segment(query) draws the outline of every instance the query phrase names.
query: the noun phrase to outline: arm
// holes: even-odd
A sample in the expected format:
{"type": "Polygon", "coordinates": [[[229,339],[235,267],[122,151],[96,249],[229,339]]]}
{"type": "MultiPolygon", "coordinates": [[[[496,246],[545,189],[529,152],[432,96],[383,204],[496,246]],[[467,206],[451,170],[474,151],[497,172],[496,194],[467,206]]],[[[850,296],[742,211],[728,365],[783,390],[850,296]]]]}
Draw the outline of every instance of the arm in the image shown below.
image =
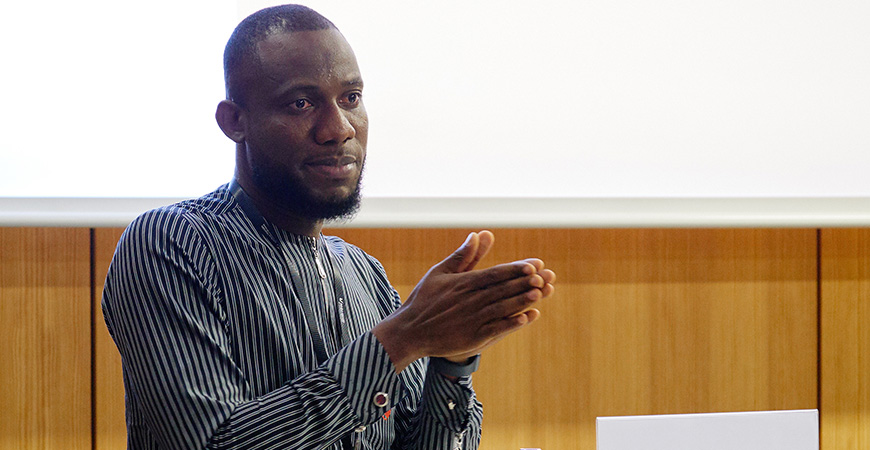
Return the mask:
{"type": "Polygon", "coordinates": [[[108,326],[123,357],[131,434],[131,448],[137,448],[135,439],[165,448],[257,448],[277,445],[286,448],[321,448],[345,435],[358,424],[378,417],[386,411],[372,403],[369,393],[383,391],[395,398],[400,396],[401,387],[387,354],[370,333],[363,335],[315,370],[297,377],[274,391],[258,396],[253,395],[246,375],[238,367],[232,344],[225,330],[227,315],[213,257],[195,225],[179,213],[151,213],[135,222],[121,240],[108,277],[104,294],[104,309],[108,326]]]}
{"type": "MultiPolygon", "coordinates": [[[[254,396],[245,375],[237,365],[230,338],[225,331],[227,317],[213,256],[192,222],[179,213],[152,213],[134,222],[121,240],[107,280],[103,301],[107,324],[123,357],[132,449],[137,441],[167,448],[258,448],[275,445],[296,448],[323,448],[359,426],[379,419],[392,405],[380,407],[372,403],[372,393],[386,391],[395,402],[404,396],[406,386],[399,384],[394,359],[370,332],[363,335],[317,369],[296,378],[270,393],[254,396]]],[[[408,435],[418,448],[452,430],[476,427],[479,440],[479,407],[469,387],[464,392],[470,409],[444,414],[443,391],[434,382],[420,400],[422,406],[407,416],[416,426],[408,435]],[[439,421],[448,424],[434,433],[420,431],[439,421]]]]}
{"type": "MultiPolygon", "coordinates": [[[[395,439],[390,448],[397,450],[402,449],[454,449],[458,440],[462,449],[476,449],[480,440],[482,417],[482,407],[473,390],[471,377],[451,378],[444,376],[432,369],[427,362],[427,357],[412,363],[398,375],[407,394],[391,413],[394,421],[395,439]]],[[[391,311],[401,305],[398,294],[391,289],[392,305],[391,311]]]]}
{"type": "Polygon", "coordinates": [[[455,381],[446,378],[424,365],[425,379],[422,394],[416,409],[409,408],[407,403],[400,404],[396,412],[397,419],[396,428],[397,439],[392,448],[397,449],[456,449],[458,444],[461,449],[472,450],[477,448],[480,440],[483,409],[473,390],[470,376],[461,378],[455,381]]]}

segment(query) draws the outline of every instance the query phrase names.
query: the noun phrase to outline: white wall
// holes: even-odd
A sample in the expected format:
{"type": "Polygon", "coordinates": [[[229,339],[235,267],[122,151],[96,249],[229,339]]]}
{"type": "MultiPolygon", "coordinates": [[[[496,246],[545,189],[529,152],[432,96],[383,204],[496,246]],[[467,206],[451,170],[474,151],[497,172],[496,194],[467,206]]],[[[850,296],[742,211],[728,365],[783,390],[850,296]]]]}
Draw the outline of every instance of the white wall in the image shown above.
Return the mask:
{"type": "MultiPolygon", "coordinates": [[[[305,2],[334,21],[355,48],[366,83],[365,99],[371,122],[365,193],[367,197],[570,198],[785,198],[870,197],[870,76],[870,2],[811,0],[779,1],[599,0],[516,2],[507,1],[326,0],[305,2]]],[[[0,81],[6,90],[0,118],[0,197],[185,197],[199,195],[230,179],[233,148],[214,123],[213,110],[223,94],[221,63],[222,47],[239,18],[274,2],[221,0],[25,2],[0,5],[0,52],[5,59],[0,81]]]]}

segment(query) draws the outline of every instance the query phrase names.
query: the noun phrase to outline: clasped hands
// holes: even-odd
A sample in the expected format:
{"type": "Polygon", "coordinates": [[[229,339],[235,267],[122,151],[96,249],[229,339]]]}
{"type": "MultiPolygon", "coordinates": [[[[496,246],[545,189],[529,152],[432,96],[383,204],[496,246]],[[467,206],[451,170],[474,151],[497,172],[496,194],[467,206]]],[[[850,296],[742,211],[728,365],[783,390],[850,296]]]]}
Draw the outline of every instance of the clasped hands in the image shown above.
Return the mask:
{"type": "Polygon", "coordinates": [[[451,255],[431,268],[416,286],[402,306],[375,327],[372,331],[384,347],[398,373],[414,360],[427,356],[440,356],[456,362],[463,362],[509,334],[536,320],[541,315],[535,305],[554,292],[555,272],[545,268],[543,260],[533,258],[501,264],[486,269],[474,270],[479,261],[487,254],[494,242],[494,236],[489,230],[470,234],[464,243],[451,255]]]}

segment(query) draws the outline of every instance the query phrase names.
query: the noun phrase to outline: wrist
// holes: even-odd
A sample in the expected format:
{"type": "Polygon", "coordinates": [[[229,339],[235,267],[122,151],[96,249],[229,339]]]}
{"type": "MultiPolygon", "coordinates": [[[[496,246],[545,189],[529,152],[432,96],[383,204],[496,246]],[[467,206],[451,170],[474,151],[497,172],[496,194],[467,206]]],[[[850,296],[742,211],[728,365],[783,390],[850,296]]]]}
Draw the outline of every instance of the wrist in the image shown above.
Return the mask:
{"type": "Polygon", "coordinates": [[[430,357],[429,362],[429,367],[440,374],[450,377],[461,377],[470,375],[479,368],[480,356],[479,354],[467,359],[465,362],[458,363],[446,358],[436,357],[430,357]]]}
{"type": "Polygon", "coordinates": [[[372,329],[372,333],[376,338],[387,353],[398,374],[414,361],[423,356],[417,356],[412,350],[412,346],[407,339],[402,338],[398,325],[392,320],[391,316],[382,321],[372,329]]]}

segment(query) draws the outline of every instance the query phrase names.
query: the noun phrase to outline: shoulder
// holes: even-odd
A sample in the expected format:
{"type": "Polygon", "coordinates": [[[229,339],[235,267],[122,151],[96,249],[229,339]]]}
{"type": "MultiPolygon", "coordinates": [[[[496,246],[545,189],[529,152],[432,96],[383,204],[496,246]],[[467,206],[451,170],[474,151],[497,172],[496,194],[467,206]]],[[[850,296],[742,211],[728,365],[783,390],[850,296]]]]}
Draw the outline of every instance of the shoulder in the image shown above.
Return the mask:
{"type": "Polygon", "coordinates": [[[214,236],[211,216],[222,214],[221,210],[231,206],[231,202],[223,196],[221,188],[205,196],[156,208],[142,214],[132,221],[119,240],[109,267],[106,280],[107,292],[115,289],[124,290],[133,285],[138,292],[146,292],[157,286],[173,284],[187,279],[214,291],[216,268],[214,254],[214,236]]]}
{"type": "Polygon", "coordinates": [[[142,214],[132,221],[123,234],[120,243],[135,243],[142,245],[156,244],[160,242],[190,239],[196,239],[202,232],[210,218],[225,214],[233,208],[234,200],[225,185],[202,197],[182,201],[150,210],[142,214]]]}
{"type": "Polygon", "coordinates": [[[216,225],[222,216],[233,207],[232,195],[223,187],[200,198],[183,201],[153,209],[142,214],[132,221],[119,239],[110,268],[110,274],[117,270],[138,271],[153,271],[160,267],[164,268],[171,267],[179,268],[186,267],[188,271],[206,275],[214,272],[214,255],[215,243],[219,238],[216,225]]]}

